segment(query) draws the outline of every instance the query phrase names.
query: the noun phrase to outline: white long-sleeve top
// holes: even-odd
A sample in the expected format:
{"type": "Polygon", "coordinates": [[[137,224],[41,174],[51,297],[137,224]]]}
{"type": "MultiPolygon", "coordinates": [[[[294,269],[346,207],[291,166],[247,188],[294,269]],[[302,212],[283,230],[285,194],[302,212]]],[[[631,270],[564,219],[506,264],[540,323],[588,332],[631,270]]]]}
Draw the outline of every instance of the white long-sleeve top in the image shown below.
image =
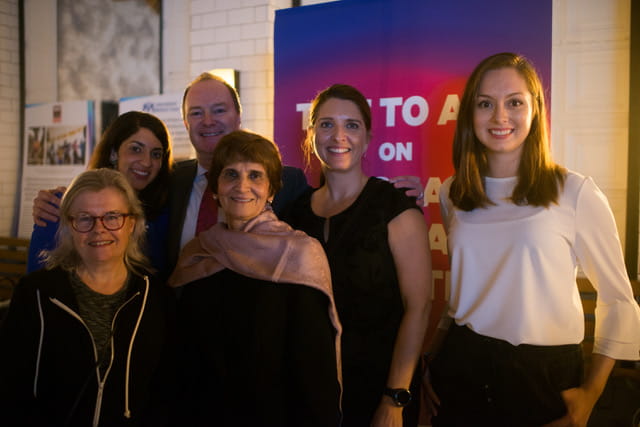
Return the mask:
{"type": "Polygon", "coordinates": [[[512,344],[557,345],[580,343],[584,337],[584,316],[576,280],[578,264],[597,291],[597,297],[594,351],[616,359],[635,360],[640,359],[640,309],[633,297],[613,216],[606,198],[591,179],[570,171],[557,203],[547,208],[515,205],[508,201],[518,178],[485,178],[487,196],[497,205],[465,212],[454,207],[449,198],[450,178],[443,183],[440,194],[440,206],[448,237],[448,245],[451,262],[451,291],[447,314],[460,325],[466,325],[479,334],[505,340],[512,344]]]}

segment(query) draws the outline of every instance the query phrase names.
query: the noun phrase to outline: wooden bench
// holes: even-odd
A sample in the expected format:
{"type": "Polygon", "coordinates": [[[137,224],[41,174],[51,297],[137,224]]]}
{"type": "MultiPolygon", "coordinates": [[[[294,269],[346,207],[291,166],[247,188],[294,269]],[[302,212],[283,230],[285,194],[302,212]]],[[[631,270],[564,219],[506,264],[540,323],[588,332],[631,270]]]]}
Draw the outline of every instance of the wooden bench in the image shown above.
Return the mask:
{"type": "Polygon", "coordinates": [[[8,300],[11,296],[14,287],[20,278],[26,273],[29,242],[29,239],[6,237],[0,237],[0,301],[8,300]]]}

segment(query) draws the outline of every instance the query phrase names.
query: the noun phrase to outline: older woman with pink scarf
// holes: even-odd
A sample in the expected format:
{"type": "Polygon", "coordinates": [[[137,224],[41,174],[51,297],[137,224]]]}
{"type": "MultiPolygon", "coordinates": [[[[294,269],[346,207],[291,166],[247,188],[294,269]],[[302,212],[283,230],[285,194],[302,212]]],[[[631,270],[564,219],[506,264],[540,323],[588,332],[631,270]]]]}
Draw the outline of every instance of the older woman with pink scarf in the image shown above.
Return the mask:
{"type": "Polygon", "coordinates": [[[282,166],[277,145],[261,136],[245,131],[236,131],[222,138],[216,147],[208,177],[208,185],[224,217],[216,225],[198,234],[183,250],[170,284],[175,287],[183,286],[179,312],[184,348],[185,389],[178,422],[184,425],[252,426],[330,426],[340,424],[340,327],[334,303],[328,261],[318,241],[278,220],[269,205],[281,185],[282,166]]]}

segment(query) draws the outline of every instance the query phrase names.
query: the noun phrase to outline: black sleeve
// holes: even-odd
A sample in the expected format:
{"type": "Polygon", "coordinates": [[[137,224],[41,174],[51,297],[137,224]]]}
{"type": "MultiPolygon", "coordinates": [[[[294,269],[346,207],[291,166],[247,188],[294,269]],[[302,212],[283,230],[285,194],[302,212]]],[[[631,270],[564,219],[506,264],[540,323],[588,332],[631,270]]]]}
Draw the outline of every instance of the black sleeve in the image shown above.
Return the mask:
{"type": "Polygon", "coordinates": [[[35,399],[33,393],[38,345],[41,330],[36,297],[34,287],[27,286],[23,277],[15,288],[7,315],[0,327],[0,416],[4,425],[29,425],[35,421],[35,399]]]}
{"type": "Polygon", "coordinates": [[[276,195],[272,205],[274,211],[279,218],[284,213],[295,200],[309,188],[305,175],[301,169],[288,166],[283,167],[282,182],[282,188],[276,195]]]}
{"type": "Polygon", "coordinates": [[[305,286],[295,286],[290,293],[287,305],[288,314],[287,321],[289,333],[287,337],[290,372],[291,390],[291,405],[288,412],[293,418],[289,425],[299,425],[324,427],[339,425],[340,414],[339,410],[340,388],[338,380],[335,344],[335,330],[329,318],[328,305],[328,297],[319,291],[305,286]]]}

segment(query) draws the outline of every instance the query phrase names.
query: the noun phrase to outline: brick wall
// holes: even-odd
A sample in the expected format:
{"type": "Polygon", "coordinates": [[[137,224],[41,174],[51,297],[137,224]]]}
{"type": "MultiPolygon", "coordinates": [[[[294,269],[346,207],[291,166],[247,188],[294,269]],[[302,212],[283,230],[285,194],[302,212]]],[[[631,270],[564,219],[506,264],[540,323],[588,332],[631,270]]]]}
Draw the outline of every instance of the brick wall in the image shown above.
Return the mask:
{"type": "Polygon", "coordinates": [[[243,126],[272,138],[273,132],[273,36],[275,9],[291,6],[291,0],[244,0],[240,2],[236,0],[191,0],[190,7],[189,66],[187,72],[190,79],[207,70],[215,68],[234,68],[240,72],[240,93],[243,104],[243,126]]]}
{"type": "Polygon", "coordinates": [[[18,0],[0,0],[0,171],[2,171],[0,175],[0,235],[9,236],[13,231],[14,211],[16,207],[16,198],[20,159],[19,122],[19,89],[20,85],[19,62],[19,39],[18,0]]]}

